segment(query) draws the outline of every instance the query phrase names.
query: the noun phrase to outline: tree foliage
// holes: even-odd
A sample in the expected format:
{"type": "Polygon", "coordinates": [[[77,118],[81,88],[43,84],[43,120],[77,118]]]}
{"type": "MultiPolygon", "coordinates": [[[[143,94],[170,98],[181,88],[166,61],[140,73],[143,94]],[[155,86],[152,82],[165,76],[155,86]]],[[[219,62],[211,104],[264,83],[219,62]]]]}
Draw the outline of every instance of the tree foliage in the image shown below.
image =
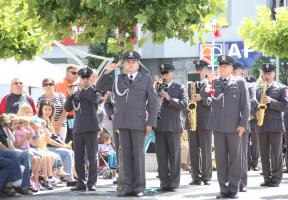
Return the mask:
{"type": "Polygon", "coordinates": [[[18,61],[29,59],[31,59],[37,54],[41,52],[44,45],[47,41],[47,36],[40,26],[39,26],[37,18],[31,18],[27,15],[32,11],[29,8],[27,3],[23,0],[1,0],[0,3],[0,59],[5,59],[13,57],[18,61]]]}
{"type": "Polygon", "coordinates": [[[275,9],[275,19],[273,21],[271,9],[263,7],[258,7],[257,15],[255,20],[251,18],[245,18],[243,21],[244,25],[240,29],[240,34],[243,38],[246,44],[253,49],[261,52],[267,56],[278,56],[282,58],[288,57],[288,42],[287,38],[288,34],[288,8],[283,8],[283,7],[275,9]]]}
{"type": "MultiPolygon", "coordinates": [[[[62,39],[71,34],[71,26],[74,25],[84,27],[85,29],[84,33],[78,36],[79,41],[83,41],[91,43],[99,43],[104,41],[108,31],[113,31],[114,37],[109,38],[109,50],[116,52],[123,52],[124,48],[129,49],[133,48],[131,41],[135,34],[132,28],[141,23],[141,28],[143,32],[151,32],[153,43],[162,43],[167,38],[177,38],[183,41],[190,41],[193,45],[195,41],[194,35],[197,33],[198,37],[203,40],[202,36],[206,31],[206,24],[211,21],[211,17],[217,16],[224,10],[224,0],[75,0],[71,1],[67,0],[44,0],[42,1],[30,1],[31,6],[36,8],[37,15],[45,28],[54,33],[56,38],[62,39]]],[[[138,44],[144,44],[145,37],[142,41],[138,41],[138,44]]]]}

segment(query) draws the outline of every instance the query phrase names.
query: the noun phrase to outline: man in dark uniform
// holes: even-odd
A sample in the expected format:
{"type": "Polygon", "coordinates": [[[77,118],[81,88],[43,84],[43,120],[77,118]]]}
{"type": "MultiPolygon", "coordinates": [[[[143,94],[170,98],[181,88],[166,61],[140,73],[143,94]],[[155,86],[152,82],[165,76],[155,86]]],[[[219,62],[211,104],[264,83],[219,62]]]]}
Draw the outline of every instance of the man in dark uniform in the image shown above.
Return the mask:
{"type": "Polygon", "coordinates": [[[72,87],[69,92],[69,96],[65,104],[65,110],[68,112],[74,110],[75,114],[75,120],[73,128],[73,135],[75,158],[75,166],[78,177],[78,182],[76,187],[71,189],[73,191],[85,191],[86,189],[85,180],[86,182],[85,173],[85,151],[89,162],[89,164],[87,187],[89,191],[96,191],[95,186],[97,179],[97,160],[96,162],[98,139],[98,133],[100,130],[97,119],[97,113],[98,103],[100,102],[101,96],[95,89],[92,85],[91,76],[93,72],[90,68],[81,68],[77,73],[80,78],[80,82],[76,91],[72,91],[72,87]]]}
{"type": "Polygon", "coordinates": [[[286,169],[283,170],[283,173],[288,173],[288,107],[284,113],[284,122],[286,131],[285,131],[284,135],[286,148],[285,155],[285,165],[286,169]]]}
{"type": "Polygon", "coordinates": [[[218,56],[219,68],[219,77],[215,78],[215,74],[209,74],[209,82],[215,81],[213,82],[214,88],[211,90],[210,84],[202,88],[200,92],[202,98],[206,98],[212,94],[212,91],[216,94],[212,97],[212,101],[211,105],[212,109],[211,114],[209,118],[208,127],[213,130],[217,171],[217,176],[220,188],[220,194],[216,197],[217,199],[224,198],[231,198],[233,199],[238,198],[237,194],[240,183],[241,173],[241,148],[241,136],[243,135],[248,124],[248,120],[250,108],[248,89],[245,80],[242,78],[231,76],[233,68],[234,59],[228,56],[218,56]]]}
{"type": "Polygon", "coordinates": [[[251,105],[251,109],[249,121],[249,128],[248,147],[248,156],[247,154],[248,160],[248,170],[259,171],[258,166],[260,152],[259,149],[259,144],[258,135],[256,131],[257,124],[256,120],[257,106],[258,105],[256,99],[256,78],[252,77],[254,76],[248,75],[250,76],[245,77],[249,90],[251,105]],[[255,91],[252,97],[250,92],[251,90],[255,91]],[[252,103],[252,99],[253,98],[253,105],[252,103]]]}
{"type": "MultiPolygon", "coordinates": [[[[189,140],[189,148],[190,158],[192,173],[192,181],[189,185],[201,185],[201,181],[203,181],[205,185],[210,185],[210,183],[212,176],[212,131],[208,129],[208,121],[211,110],[210,104],[212,100],[210,96],[203,100],[199,94],[201,87],[205,87],[206,84],[209,84],[206,78],[208,71],[208,63],[202,60],[196,60],[194,61],[196,72],[200,74],[200,81],[196,83],[196,96],[193,97],[193,101],[197,102],[197,124],[196,131],[192,131],[190,125],[188,116],[186,122],[187,120],[186,127],[189,132],[188,136],[189,140]]],[[[191,83],[188,86],[188,94],[191,102],[191,83]]],[[[189,110],[188,113],[189,116],[189,110]]]]}
{"type": "MultiPolygon", "coordinates": [[[[241,148],[242,153],[241,162],[241,170],[242,168],[240,185],[239,191],[242,192],[247,192],[248,164],[248,157],[247,159],[248,152],[249,138],[250,126],[249,128],[250,123],[248,125],[245,132],[242,136],[241,141],[242,139],[241,148]]],[[[255,118],[255,114],[257,109],[256,94],[256,89],[255,85],[248,83],[247,82],[245,78],[245,80],[248,88],[250,101],[250,111],[249,122],[250,120],[255,118]]],[[[235,61],[233,65],[233,76],[239,77],[243,77],[244,66],[241,62],[235,61]]]]}
{"type": "Polygon", "coordinates": [[[263,83],[259,88],[258,86],[256,94],[257,100],[261,103],[266,104],[267,108],[266,108],[264,117],[264,121],[262,126],[258,126],[260,151],[261,159],[264,181],[260,186],[278,187],[281,182],[282,178],[282,169],[283,165],[282,158],[282,143],[283,133],[285,130],[283,115],[283,112],[287,109],[288,101],[288,91],[287,87],[275,81],[275,74],[276,66],[272,64],[267,63],[262,65],[263,79],[263,83]],[[267,85],[267,89],[264,95],[262,97],[263,90],[263,86],[266,81],[267,85]]]}
{"type": "Polygon", "coordinates": [[[175,67],[170,64],[159,64],[159,70],[160,76],[165,86],[165,90],[158,90],[159,97],[162,98],[162,103],[161,107],[160,112],[157,119],[156,134],[155,144],[156,146],[156,153],[158,165],[158,170],[160,182],[160,187],[159,191],[176,191],[179,186],[180,181],[181,163],[181,141],[180,143],[181,134],[183,131],[183,125],[181,117],[182,111],[186,109],[188,102],[188,98],[185,89],[185,87],[178,84],[173,81],[174,77],[174,73],[175,67]]]}
{"type": "MultiPolygon", "coordinates": [[[[146,186],[145,173],[145,166],[144,145],[145,135],[151,131],[152,127],[156,127],[157,110],[159,109],[159,104],[156,92],[155,91],[151,77],[139,72],[139,65],[140,55],[135,51],[130,51],[123,54],[124,66],[127,73],[116,76],[112,90],[113,90],[114,99],[115,103],[114,112],[113,128],[118,129],[120,138],[120,144],[123,157],[124,185],[124,193],[118,194],[119,197],[135,196],[142,197],[146,186]]],[[[120,64],[112,64],[99,78],[96,86],[100,91],[109,80],[109,74],[117,68],[120,64]]]]}

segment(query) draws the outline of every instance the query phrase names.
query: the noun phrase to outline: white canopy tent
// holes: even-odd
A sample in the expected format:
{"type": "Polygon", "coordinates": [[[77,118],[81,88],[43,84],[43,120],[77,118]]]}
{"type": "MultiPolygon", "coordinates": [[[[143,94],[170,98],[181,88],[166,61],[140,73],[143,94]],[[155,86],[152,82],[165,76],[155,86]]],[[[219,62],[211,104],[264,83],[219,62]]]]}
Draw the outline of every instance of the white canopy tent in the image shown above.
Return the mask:
{"type": "Polygon", "coordinates": [[[1,68],[0,77],[0,84],[10,84],[11,80],[15,77],[20,77],[23,82],[25,86],[36,87],[42,87],[42,80],[45,78],[53,78],[56,82],[64,78],[65,74],[65,71],[59,67],[50,63],[39,57],[35,57],[35,59],[31,61],[23,61],[19,63],[13,59],[13,58],[5,60],[0,60],[0,70],[1,68]]]}
{"type": "Polygon", "coordinates": [[[28,87],[31,93],[34,98],[42,92],[42,80],[45,78],[52,78],[57,82],[64,78],[65,74],[65,70],[59,67],[48,62],[41,58],[36,56],[34,60],[28,61],[23,61],[19,63],[13,58],[5,60],[0,60],[0,98],[5,94],[9,92],[9,86],[13,78],[18,77],[23,81],[24,85],[28,87]]]}

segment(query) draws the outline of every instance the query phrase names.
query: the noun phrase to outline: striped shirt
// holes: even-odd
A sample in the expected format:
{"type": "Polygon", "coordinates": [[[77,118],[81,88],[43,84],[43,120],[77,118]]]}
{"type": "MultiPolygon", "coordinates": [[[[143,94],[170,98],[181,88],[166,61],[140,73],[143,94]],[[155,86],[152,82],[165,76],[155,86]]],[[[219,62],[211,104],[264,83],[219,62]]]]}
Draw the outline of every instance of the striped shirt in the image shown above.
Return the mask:
{"type": "MultiPolygon", "coordinates": [[[[39,107],[40,103],[44,101],[44,100],[48,100],[53,102],[54,104],[55,109],[55,113],[54,120],[57,121],[58,121],[63,111],[64,107],[65,100],[65,96],[61,93],[54,92],[54,96],[53,99],[47,99],[45,96],[45,95],[40,96],[37,101],[37,107],[39,107]]],[[[65,120],[62,125],[62,127],[66,127],[67,126],[66,121],[67,120],[65,120]]]]}

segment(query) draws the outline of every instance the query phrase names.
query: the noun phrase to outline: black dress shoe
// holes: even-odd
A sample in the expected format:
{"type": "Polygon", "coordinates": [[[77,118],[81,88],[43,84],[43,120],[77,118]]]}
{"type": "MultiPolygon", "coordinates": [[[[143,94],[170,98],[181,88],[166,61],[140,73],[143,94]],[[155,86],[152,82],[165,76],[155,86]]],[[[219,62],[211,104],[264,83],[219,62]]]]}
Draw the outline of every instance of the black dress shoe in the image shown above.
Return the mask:
{"type": "Polygon", "coordinates": [[[203,181],[204,185],[211,185],[211,182],[209,181],[203,181]]]}
{"type": "Polygon", "coordinates": [[[201,181],[195,180],[193,180],[193,181],[188,184],[190,185],[201,185],[201,181]]]}
{"type": "Polygon", "coordinates": [[[279,183],[274,183],[270,182],[268,186],[269,187],[279,187],[279,183]]]}
{"type": "Polygon", "coordinates": [[[247,192],[247,187],[241,187],[240,185],[239,191],[242,192],[247,192]]]}
{"type": "Polygon", "coordinates": [[[95,186],[89,186],[88,189],[88,191],[96,191],[96,190],[95,186]]]}
{"type": "Polygon", "coordinates": [[[284,173],[288,173],[288,169],[284,169],[283,172],[284,173]]]}
{"type": "Polygon", "coordinates": [[[234,199],[238,199],[239,198],[237,194],[235,193],[230,193],[229,198],[234,199]]]}
{"type": "Polygon", "coordinates": [[[143,197],[144,195],[144,193],[143,192],[139,192],[134,195],[137,197],[143,197]]]}
{"type": "Polygon", "coordinates": [[[216,200],[217,199],[230,198],[230,194],[226,193],[220,193],[220,194],[216,196],[216,200]]]}
{"type": "Polygon", "coordinates": [[[263,187],[269,187],[270,183],[271,182],[263,182],[265,183],[261,183],[260,186],[263,187]]]}
{"type": "Polygon", "coordinates": [[[67,182],[67,187],[73,187],[77,186],[77,181],[75,180],[76,181],[71,181],[67,182]]]}
{"type": "Polygon", "coordinates": [[[71,191],[86,191],[86,186],[76,186],[78,187],[71,188],[71,191]]]}
{"type": "Polygon", "coordinates": [[[135,196],[135,193],[133,192],[125,192],[117,194],[117,197],[130,197],[135,196]]]}

